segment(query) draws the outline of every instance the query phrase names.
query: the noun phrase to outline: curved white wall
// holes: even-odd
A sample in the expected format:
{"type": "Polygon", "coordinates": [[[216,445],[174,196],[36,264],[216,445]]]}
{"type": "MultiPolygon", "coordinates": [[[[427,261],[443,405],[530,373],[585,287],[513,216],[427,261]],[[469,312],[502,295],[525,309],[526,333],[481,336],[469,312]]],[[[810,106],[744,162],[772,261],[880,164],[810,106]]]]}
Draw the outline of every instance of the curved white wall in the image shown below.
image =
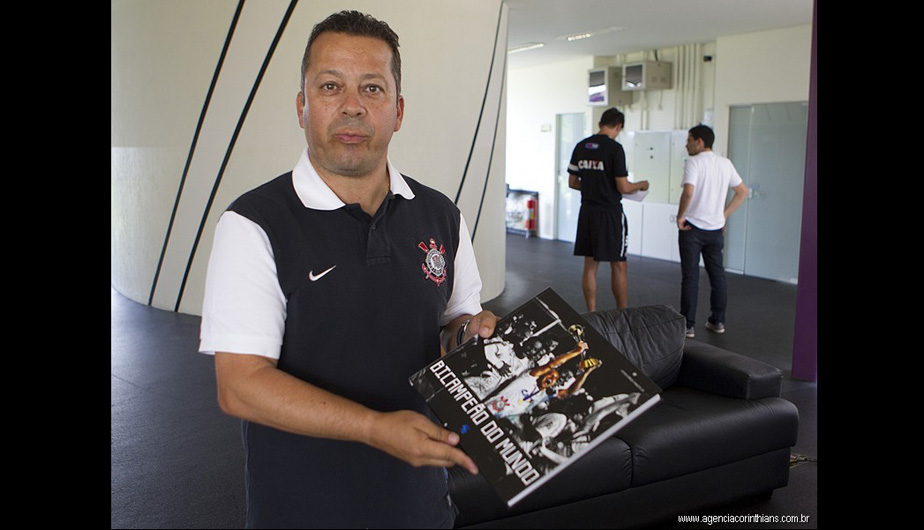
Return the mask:
{"type": "Polygon", "coordinates": [[[111,285],[130,299],[164,309],[199,315],[213,228],[221,212],[238,195],[292,168],[304,147],[304,136],[296,120],[295,105],[301,56],[312,26],[335,11],[347,8],[361,10],[387,22],[400,36],[406,110],[402,128],[392,141],[390,157],[400,170],[456,199],[474,233],[474,244],[484,285],[481,298],[486,301],[503,292],[505,253],[504,197],[506,8],[500,0],[465,2],[433,0],[354,1],[348,6],[333,0],[302,2],[279,0],[240,3],[232,0],[111,0],[111,285]],[[230,33],[219,75],[214,76],[230,33]],[[278,41],[268,62],[264,63],[278,33],[278,41]]]}

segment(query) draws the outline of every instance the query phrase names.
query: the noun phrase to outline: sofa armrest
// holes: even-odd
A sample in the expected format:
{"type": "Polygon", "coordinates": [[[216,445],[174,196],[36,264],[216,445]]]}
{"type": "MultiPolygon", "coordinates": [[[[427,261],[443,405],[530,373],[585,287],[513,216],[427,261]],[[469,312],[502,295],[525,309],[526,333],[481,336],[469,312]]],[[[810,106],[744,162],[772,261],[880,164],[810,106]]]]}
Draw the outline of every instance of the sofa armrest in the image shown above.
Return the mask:
{"type": "Polygon", "coordinates": [[[684,347],[683,358],[678,378],[675,384],[729,397],[749,399],[758,399],[766,397],[778,397],[781,391],[783,372],[779,369],[763,362],[704,343],[687,339],[684,347]]]}

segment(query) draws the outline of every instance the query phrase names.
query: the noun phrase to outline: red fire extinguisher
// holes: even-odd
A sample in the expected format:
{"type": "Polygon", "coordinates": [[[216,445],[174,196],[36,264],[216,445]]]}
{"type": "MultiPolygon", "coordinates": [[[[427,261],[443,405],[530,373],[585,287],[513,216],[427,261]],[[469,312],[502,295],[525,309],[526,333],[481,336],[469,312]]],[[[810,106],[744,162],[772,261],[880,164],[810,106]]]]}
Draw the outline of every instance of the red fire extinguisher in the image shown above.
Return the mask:
{"type": "Polygon", "coordinates": [[[537,206],[537,200],[531,196],[527,201],[527,218],[525,227],[528,233],[535,233],[536,229],[537,206]]]}

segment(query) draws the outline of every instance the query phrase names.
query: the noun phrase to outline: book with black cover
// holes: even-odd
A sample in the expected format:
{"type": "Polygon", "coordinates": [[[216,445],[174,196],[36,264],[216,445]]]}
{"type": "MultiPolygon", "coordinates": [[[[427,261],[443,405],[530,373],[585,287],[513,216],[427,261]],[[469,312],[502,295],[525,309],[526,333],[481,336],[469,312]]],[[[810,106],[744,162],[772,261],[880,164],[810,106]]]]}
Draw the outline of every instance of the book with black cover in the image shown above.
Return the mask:
{"type": "Polygon", "coordinates": [[[462,449],[475,461],[480,473],[490,482],[508,506],[512,506],[659,401],[661,389],[629,361],[608,341],[551,289],[547,289],[498,321],[493,337],[472,339],[410,377],[410,382],[425,399],[444,427],[460,435],[462,449]]]}

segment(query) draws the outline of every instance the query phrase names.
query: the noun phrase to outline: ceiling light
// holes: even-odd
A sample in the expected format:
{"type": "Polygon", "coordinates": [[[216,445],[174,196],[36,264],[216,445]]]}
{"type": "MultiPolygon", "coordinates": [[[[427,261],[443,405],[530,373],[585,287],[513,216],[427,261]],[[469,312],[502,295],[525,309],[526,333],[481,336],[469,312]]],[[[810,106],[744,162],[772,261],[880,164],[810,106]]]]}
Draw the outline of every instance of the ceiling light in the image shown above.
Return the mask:
{"type": "Polygon", "coordinates": [[[594,36],[594,34],[592,33],[582,33],[584,34],[580,34],[570,35],[566,37],[566,40],[570,42],[571,41],[579,40],[587,38],[594,36]]]}
{"type": "Polygon", "coordinates": [[[626,28],[615,26],[598,30],[566,35],[557,37],[557,40],[565,40],[570,42],[598,36],[605,34],[623,30],[626,28]]]}
{"type": "Polygon", "coordinates": [[[545,46],[545,43],[534,42],[515,46],[508,49],[508,54],[516,53],[529,50],[541,48],[545,46]]]}

